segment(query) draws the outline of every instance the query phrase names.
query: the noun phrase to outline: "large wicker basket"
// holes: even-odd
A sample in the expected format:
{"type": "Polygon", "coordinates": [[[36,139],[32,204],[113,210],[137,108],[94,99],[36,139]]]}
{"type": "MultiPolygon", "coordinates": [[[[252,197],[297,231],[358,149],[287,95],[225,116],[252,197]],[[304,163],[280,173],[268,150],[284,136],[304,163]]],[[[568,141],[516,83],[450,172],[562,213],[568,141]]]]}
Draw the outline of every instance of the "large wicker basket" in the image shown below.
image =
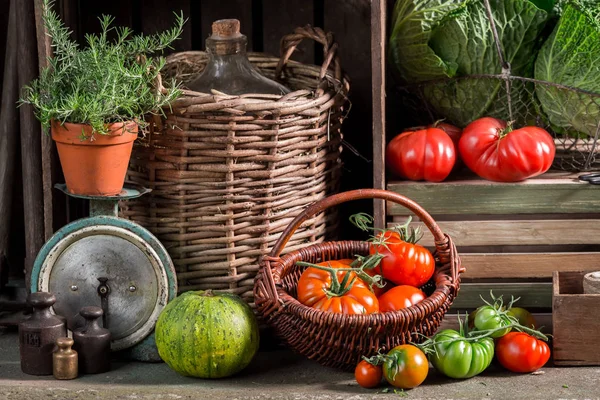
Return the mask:
{"type": "MultiPolygon", "coordinates": [[[[240,295],[252,305],[252,291],[261,256],[267,253],[289,222],[309,204],[338,191],[341,166],[341,124],[346,112],[349,83],[342,73],[333,36],[317,28],[304,27],[281,39],[281,58],[250,52],[250,61],[269,77],[278,80],[294,91],[284,96],[257,94],[234,96],[217,93],[206,94],[184,90],[184,96],[172,104],[172,109],[135,147],[127,179],[153,189],[150,194],[124,205],[122,214],[148,228],[166,247],[176,267],[179,291],[206,289],[226,290],[240,295]],[[325,63],[321,66],[306,65],[288,59],[302,39],[313,39],[323,45],[325,63]]],[[[291,239],[286,252],[323,240],[337,225],[336,213],[320,213],[307,220],[291,239]]],[[[207,59],[204,52],[186,52],[170,55],[164,75],[177,77],[185,84],[202,71],[207,59]]]]}
{"type": "Polygon", "coordinates": [[[264,257],[255,284],[255,301],[259,314],[292,349],[324,365],[352,370],[363,356],[372,356],[380,350],[384,351],[408,342],[421,342],[424,336],[431,336],[437,329],[459,290],[461,269],[460,260],[451,238],[442,232],[432,217],[415,202],[398,194],[382,190],[366,189],[336,194],[313,204],[300,214],[287,228],[273,248],[270,254],[264,257]],[[347,201],[367,198],[378,198],[394,202],[406,207],[423,221],[434,236],[436,249],[434,253],[436,268],[431,281],[423,288],[428,295],[426,299],[408,308],[392,312],[358,315],[349,315],[322,311],[301,304],[296,298],[297,285],[304,268],[296,265],[297,261],[316,263],[329,260],[351,258],[358,254],[367,255],[369,250],[368,243],[361,241],[341,241],[316,244],[281,256],[281,252],[296,230],[307,220],[329,208],[347,201]]]}

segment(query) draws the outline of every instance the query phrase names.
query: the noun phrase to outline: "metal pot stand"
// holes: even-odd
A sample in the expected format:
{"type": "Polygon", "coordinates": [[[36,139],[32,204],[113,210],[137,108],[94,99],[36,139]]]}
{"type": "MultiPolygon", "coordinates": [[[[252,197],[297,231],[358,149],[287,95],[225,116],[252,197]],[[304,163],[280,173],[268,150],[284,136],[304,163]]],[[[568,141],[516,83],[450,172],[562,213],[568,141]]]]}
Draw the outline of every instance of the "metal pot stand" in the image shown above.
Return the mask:
{"type": "Polygon", "coordinates": [[[129,359],[144,361],[160,361],[154,340],[154,327],[160,313],[167,303],[176,296],[177,287],[173,263],[166,250],[156,237],[143,227],[131,221],[118,217],[118,201],[140,197],[151,190],[127,183],[121,194],[114,196],[75,196],[67,192],[65,184],[54,186],[70,196],[90,200],[90,217],[73,221],[56,232],[40,251],[33,266],[31,281],[31,292],[46,291],[55,294],[57,300],[54,306],[55,312],[67,318],[69,330],[73,330],[84,322],[78,311],[85,306],[100,306],[104,311],[103,325],[111,331],[111,350],[129,359]]]}

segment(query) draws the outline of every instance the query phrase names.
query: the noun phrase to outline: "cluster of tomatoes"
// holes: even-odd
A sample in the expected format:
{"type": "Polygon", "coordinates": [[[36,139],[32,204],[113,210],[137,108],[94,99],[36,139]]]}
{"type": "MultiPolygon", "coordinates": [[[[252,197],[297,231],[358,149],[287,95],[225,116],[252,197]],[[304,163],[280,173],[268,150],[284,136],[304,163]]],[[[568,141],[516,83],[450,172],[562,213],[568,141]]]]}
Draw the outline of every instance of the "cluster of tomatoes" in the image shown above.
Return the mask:
{"type": "Polygon", "coordinates": [[[555,146],[551,135],[544,129],[534,126],[529,126],[518,129],[514,129],[504,121],[488,116],[471,122],[464,130],[450,124],[442,122],[425,127],[409,129],[393,138],[387,146],[386,155],[386,163],[392,173],[406,179],[420,181],[440,182],[446,179],[454,168],[462,161],[466,166],[480,177],[489,180],[503,182],[516,182],[542,174],[550,168],[555,156],[555,146]]]}
{"type": "Polygon", "coordinates": [[[356,366],[355,377],[359,385],[366,388],[373,388],[379,386],[384,378],[389,384],[402,389],[411,389],[421,384],[426,378],[429,372],[429,362],[441,373],[451,378],[460,379],[470,378],[481,373],[489,367],[495,357],[499,364],[510,371],[521,373],[534,372],[546,364],[550,356],[550,350],[546,341],[547,337],[535,329],[535,321],[532,315],[523,308],[513,307],[513,301],[506,309],[502,304],[501,299],[495,299],[492,295],[493,303],[487,303],[470,314],[465,325],[461,322],[459,331],[446,328],[418,345],[406,344],[395,347],[386,354],[379,354],[370,358],[365,358],[356,366]]]}
{"type": "Polygon", "coordinates": [[[420,288],[432,278],[435,267],[435,261],[430,251],[416,242],[420,239],[417,231],[409,230],[408,223],[380,233],[374,237],[370,244],[370,255],[365,257],[360,257],[355,260],[347,259],[335,260],[314,264],[303,263],[308,267],[302,274],[298,282],[297,297],[300,302],[308,306],[325,311],[350,314],[366,314],[391,311],[409,307],[425,299],[426,295],[420,288]]]}

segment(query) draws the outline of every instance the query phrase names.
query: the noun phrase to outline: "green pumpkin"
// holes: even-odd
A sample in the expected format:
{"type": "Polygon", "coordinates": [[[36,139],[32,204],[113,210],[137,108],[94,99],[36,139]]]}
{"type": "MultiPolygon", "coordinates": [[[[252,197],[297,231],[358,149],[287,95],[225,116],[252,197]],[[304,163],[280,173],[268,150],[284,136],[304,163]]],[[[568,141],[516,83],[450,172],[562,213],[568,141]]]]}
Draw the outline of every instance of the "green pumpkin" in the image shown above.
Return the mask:
{"type": "Polygon", "coordinates": [[[207,290],[186,292],[176,298],[166,306],[160,315],[156,325],[155,338],[160,357],[174,370],[183,375],[204,378],[220,378],[230,376],[244,369],[251,361],[259,348],[259,330],[257,321],[250,307],[237,295],[207,290]]]}

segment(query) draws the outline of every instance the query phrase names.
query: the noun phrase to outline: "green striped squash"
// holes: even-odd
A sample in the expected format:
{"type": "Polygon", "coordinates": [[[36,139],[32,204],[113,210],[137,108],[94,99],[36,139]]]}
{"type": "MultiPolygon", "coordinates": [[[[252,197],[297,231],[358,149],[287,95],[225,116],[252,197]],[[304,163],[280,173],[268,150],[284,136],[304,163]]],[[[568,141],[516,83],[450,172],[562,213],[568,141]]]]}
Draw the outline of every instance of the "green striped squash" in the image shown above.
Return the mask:
{"type": "Polygon", "coordinates": [[[220,378],[230,376],[244,369],[251,361],[259,348],[259,330],[257,321],[250,307],[238,295],[208,290],[185,292],[167,305],[160,315],[156,325],[155,338],[160,357],[174,370],[183,375],[204,378],[220,378]]]}

